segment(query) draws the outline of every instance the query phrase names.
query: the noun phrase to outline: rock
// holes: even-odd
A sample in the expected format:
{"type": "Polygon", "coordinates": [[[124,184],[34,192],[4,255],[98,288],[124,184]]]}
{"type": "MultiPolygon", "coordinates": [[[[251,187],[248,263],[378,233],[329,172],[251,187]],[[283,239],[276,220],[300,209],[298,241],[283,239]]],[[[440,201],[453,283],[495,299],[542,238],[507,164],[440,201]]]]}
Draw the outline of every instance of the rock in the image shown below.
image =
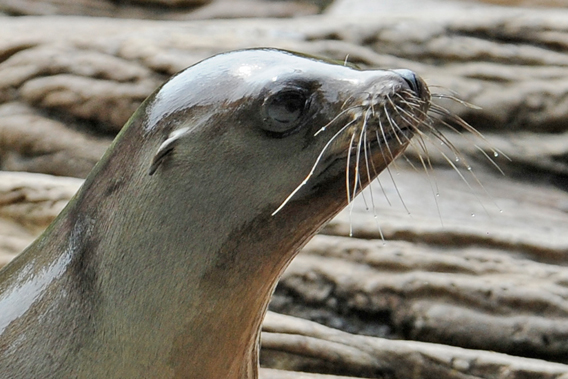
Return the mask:
{"type": "Polygon", "coordinates": [[[66,127],[63,123],[48,118],[40,114],[35,110],[23,104],[15,103],[7,103],[0,106],[0,161],[2,169],[12,171],[28,171],[62,176],[66,175],[84,178],[100,158],[110,143],[111,139],[93,137],[66,127]]]}
{"type": "Polygon", "coordinates": [[[76,192],[82,183],[81,179],[57,177],[49,175],[20,172],[0,172],[0,267],[4,265],[28,245],[48,226],[76,192]]]}
{"type": "Polygon", "coordinates": [[[277,288],[270,309],[311,319],[353,333],[420,340],[567,362],[568,314],[568,270],[564,267],[568,252],[568,235],[564,232],[568,224],[568,194],[562,190],[525,182],[480,170],[476,175],[485,188],[470,189],[455,171],[438,168],[428,175],[399,163],[391,169],[393,177],[382,174],[378,177],[383,186],[373,183],[373,194],[367,192],[333,220],[309,243],[284,274],[277,288]]]}
{"type": "Polygon", "coordinates": [[[92,0],[0,0],[0,12],[17,16],[30,15],[42,15],[46,16],[61,15],[76,15],[136,19],[178,20],[224,18],[255,17],[289,17],[320,13],[332,0],[309,0],[287,1],[253,0],[136,0],[126,1],[92,0]]]}
{"type": "MultiPolygon", "coordinates": [[[[507,10],[496,9],[490,12],[471,11],[467,18],[455,13],[395,15],[380,22],[363,17],[332,19],[327,16],[286,20],[233,20],[162,24],[154,21],[89,19],[73,18],[5,18],[0,27],[3,39],[0,43],[0,103],[21,103],[34,109],[44,123],[50,120],[84,132],[87,139],[92,135],[105,137],[119,130],[141,101],[169,76],[189,65],[217,52],[244,47],[275,46],[352,62],[365,67],[406,67],[415,70],[428,79],[434,91],[441,96],[451,95],[450,89],[467,101],[484,109],[472,109],[449,99],[439,103],[486,133],[516,132],[514,146],[507,136],[498,143],[504,153],[524,162],[522,173],[551,170],[553,181],[562,182],[566,172],[565,153],[560,146],[553,151],[546,151],[547,146],[519,154],[519,143],[529,147],[535,134],[543,143],[548,132],[551,141],[563,139],[566,128],[563,121],[568,109],[564,99],[568,89],[568,59],[554,47],[567,44],[568,36],[564,32],[568,27],[562,12],[507,10]],[[515,39],[521,29],[523,40],[515,39]],[[541,26],[546,24],[550,30],[545,32],[541,26]]],[[[468,153],[476,149],[466,140],[464,151],[468,153]]],[[[60,174],[82,176],[69,170],[60,174]]],[[[22,118],[17,124],[25,125],[27,120],[22,118]]],[[[446,120],[446,115],[432,116],[446,120]]]]}
{"type": "Polygon", "coordinates": [[[278,356],[278,362],[287,362],[285,367],[301,371],[308,369],[315,369],[322,373],[329,369],[358,377],[377,378],[431,378],[438,377],[452,379],[479,378],[510,378],[525,377],[533,379],[548,378],[564,379],[568,378],[568,366],[539,360],[522,358],[484,351],[479,351],[411,341],[395,341],[349,334],[325,327],[316,323],[268,312],[263,326],[261,355],[265,361],[278,356]]]}

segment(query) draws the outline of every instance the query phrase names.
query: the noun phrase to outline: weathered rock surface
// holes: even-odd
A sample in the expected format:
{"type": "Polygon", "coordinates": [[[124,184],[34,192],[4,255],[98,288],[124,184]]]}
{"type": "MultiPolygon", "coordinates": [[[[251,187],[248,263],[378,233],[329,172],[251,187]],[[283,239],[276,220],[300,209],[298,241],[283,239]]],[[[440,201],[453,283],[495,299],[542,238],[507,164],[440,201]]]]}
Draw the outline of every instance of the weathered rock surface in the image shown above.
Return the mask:
{"type": "Polygon", "coordinates": [[[20,252],[40,234],[63,208],[79,188],[82,183],[80,179],[22,172],[0,172],[0,266],[4,265],[12,258],[20,252]]]}
{"type": "Polygon", "coordinates": [[[25,15],[75,15],[139,19],[182,20],[224,18],[257,17],[289,17],[319,13],[332,0],[300,1],[229,0],[137,0],[123,1],[101,0],[0,0],[0,11],[10,15],[20,16],[25,15]]]}
{"type": "MultiPolygon", "coordinates": [[[[13,103],[24,109],[32,108],[36,125],[59,123],[100,137],[118,131],[137,106],[160,83],[179,70],[217,52],[244,47],[276,46],[353,62],[366,67],[409,67],[428,79],[435,92],[448,94],[450,88],[467,101],[483,107],[481,111],[446,101],[443,105],[484,131],[496,131],[499,141],[489,140],[514,159],[527,164],[520,167],[532,171],[552,170],[555,180],[565,178],[568,140],[564,118],[568,111],[568,104],[565,100],[568,89],[568,58],[560,51],[568,42],[568,18],[560,12],[540,11],[523,12],[515,10],[470,13],[467,17],[455,12],[392,17],[379,22],[359,17],[332,19],[325,16],[287,20],[225,20],[167,24],[151,21],[66,18],[4,18],[0,26],[0,104],[13,103]]],[[[19,115],[12,112],[12,119],[0,119],[2,133],[13,139],[13,118],[19,115]]],[[[29,170],[21,166],[11,167],[11,160],[2,159],[2,169],[29,170]]],[[[85,175],[68,170],[59,175],[80,176],[85,175]]],[[[11,155],[22,156],[15,146],[11,155]]],[[[27,125],[25,118],[18,121],[16,125],[27,125]]],[[[11,149],[2,148],[3,156],[11,149]]]]}
{"type": "Polygon", "coordinates": [[[265,360],[274,359],[278,362],[287,362],[289,366],[300,370],[309,369],[338,372],[358,377],[375,378],[437,378],[460,379],[487,378],[527,378],[536,379],[545,378],[566,379],[568,375],[567,366],[539,360],[521,358],[490,352],[458,348],[412,341],[397,341],[354,335],[342,332],[308,321],[274,313],[269,313],[264,321],[262,339],[262,350],[265,360]],[[304,359],[294,359],[300,356],[304,359]]]}
{"type": "MultiPolygon", "coordinates": [[[[490,195],[472,193],[454,171],[439,169],[435,172],[440,194],[437,198],[430,190],[425,174],[409,169],[401,161],[393,174],[399,192],[411,214],[395,203],[397,191],[383,174],[381,178],[384,191],[394,205],[389,206],[381,189],[374,185],[374,211],[379,216],[378,221],[360,198],[311,241],[284,274],[271,306],[275,310],[313,319],[351,333],[431,342],[427,345],[402,342],[390,343],[382,339],[356,339],[338,347],[337,341],[314,341],[312,335],[299,332],[294,336],[275,335],[271,325],[263,337],[263,363],[272,367],[349,375],[372,378],[387,373],[387,377],[406,378],[411,367],[417,378],[432,377],[436,371],[447,378],[475,377],[491,379],[496,372],[506,372],[510,375],[531,372],[531,378],[557,378],[568,374],[568,365],[554,364],[522,358],[528,356],[566,363],[568,331],[568,270],[565,266],[568,240],[563,230],[568,223],[568,215],[558,205],[568,204],[568,194],[562,191],[481,173],[480,178],[490,195]],[[518,357],[506,357],[480,350],[501,351],[518,357]],[[477,203],[476,195],[486,204],[487,214],[477,203]],[[466,351],[441,344],[479,349],[466,351]],[[354,237],[347,237],[351,229],[354,237]]],[[[0,173],[0,180],[14,183],[11,187],[5,186],[0,195],[0,215],[13,220],[15,225],[26,232],[20,239],[25,242],[54,216],[80,184],[81,180],[22,173],[0,173]]]]}
{"type": "MultiPolygon", "coordinates": [[[[270,308],[314,320],[345,332],[282,316],[269,315],[263,334],[263,364],[271,367],[368,378],[568,378],[568,134],[568,56],[568,10],[469,7],[466,13],[457,6],[412,12],[412,7],[380,18],[336,13],[339,3],[322,16],[279,20],[252,19],[187,22],[169,22],[71,17],[1,17],[0,26],[0,148],[0,178],[0,267],[18,253],[55,217],[82,182],[87,173],[140,102],[173,73],[216,52],[246,47],[275,46],[353,62],[365,67],[411,68],[427,79],[434,93],[450,95],[455,90],[463,100],[481,106],[481,111],[444,98],[439,103],[484,132],[486,140],[456,132],[438,122],[459,154],[434,137],[427,137],[428,154],[435,170],[424,173],[419,159],[427,153],[413,148],[373,185],[373,196],[368,193],[332,221],[303,251],[284,274],[270,308]],[[416,341],[390,341],[383,337],[416,341]]],[[[335,377],[262,370],[262,378],[331,378],[335,377]]],[[[56,2],[33,2],[45,6],[56,2]]]]}

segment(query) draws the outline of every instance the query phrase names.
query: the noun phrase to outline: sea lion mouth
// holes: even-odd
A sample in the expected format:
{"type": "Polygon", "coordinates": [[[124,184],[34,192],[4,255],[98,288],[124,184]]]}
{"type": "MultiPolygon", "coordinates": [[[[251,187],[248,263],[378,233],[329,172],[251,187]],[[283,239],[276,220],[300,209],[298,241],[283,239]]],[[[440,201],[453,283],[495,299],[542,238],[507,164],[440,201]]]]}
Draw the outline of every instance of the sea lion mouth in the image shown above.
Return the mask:
{"type": "Polygon", "coordinates": [[[349,153],[345,154],[345,150],[340,154],[331,154],[322,164],[321,170],[314,172],[314,178],[320,178],[329,176],[331,172],[336,171],[343,173],[351,167],[351,169],[358,165],[368,165],[378,154],[380,159],[387,161],[393,160],[398,155],[395,151],[409,143],[414,134],[414,128],[411,126],[403,126],[395,130],[391,130],[380,134],[378,130],[368,132],[366,146],[352,144],[346,151],[349,153]],[[390,148],[391,144],[397,148],[390,148]]]}
{"type": "Polygon", "coordinates": [[[377,137],[376,142],[381,145],[388,145],[391,141],[396,140],[397,142],[408,141],[411,139],[414,134],[413,128],[410,126],[403,126],[394,131],[394,130],[384,134],[385,135],[378,134],[377,137]]]}

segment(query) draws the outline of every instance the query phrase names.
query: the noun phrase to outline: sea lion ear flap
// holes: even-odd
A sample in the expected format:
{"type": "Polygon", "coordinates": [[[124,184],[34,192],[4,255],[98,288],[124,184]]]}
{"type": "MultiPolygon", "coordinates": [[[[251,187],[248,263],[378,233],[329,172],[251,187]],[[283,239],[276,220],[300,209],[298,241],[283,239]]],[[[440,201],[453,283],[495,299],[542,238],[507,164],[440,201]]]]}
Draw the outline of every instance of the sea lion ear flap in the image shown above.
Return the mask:
{"type": "Polygon", "coordinates": [[[153,158],[148,173],[149,175],[153,175],[157,169],[162,163],[167,156],[172,152],[177,144],[180,140],[189,130],[189,128],[182,128],[171,133],[165,141],[161,144],[153,158]]]}

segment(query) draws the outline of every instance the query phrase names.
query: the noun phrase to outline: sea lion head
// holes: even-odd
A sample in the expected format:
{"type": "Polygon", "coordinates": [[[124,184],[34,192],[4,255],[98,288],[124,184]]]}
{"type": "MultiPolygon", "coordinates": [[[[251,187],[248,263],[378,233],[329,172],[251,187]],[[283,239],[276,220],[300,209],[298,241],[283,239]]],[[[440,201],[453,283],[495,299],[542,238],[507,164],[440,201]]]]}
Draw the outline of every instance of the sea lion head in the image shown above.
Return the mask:
{"type": "Polygon", "coordinates": [[[341,198],[348,200],[387,166],[407,145],[426,117],[430,99],[428,88],[422,80],[409,70],[362,70],[320,59],[272,49],[255,49],[217,55],[193,66],[174,77],[155,94],[146,109],[147,117],[143,127],[149,133],[161,133],[163,141],[148,166],[149,174],[155,176],[191,172],[204,168],[208,171],[198,181],[203,185],[216,171],[222,179],[214,189],[228,191],[222,203],[213,205],[218,209],[227,209],[227,205],[234,196],[230,192],[246,195],[250,207],[271,209],[271,214],[307,197],[322,196],[331,183],[341,182],[344,194],[333,193],[334,203],[341,198]]]}

